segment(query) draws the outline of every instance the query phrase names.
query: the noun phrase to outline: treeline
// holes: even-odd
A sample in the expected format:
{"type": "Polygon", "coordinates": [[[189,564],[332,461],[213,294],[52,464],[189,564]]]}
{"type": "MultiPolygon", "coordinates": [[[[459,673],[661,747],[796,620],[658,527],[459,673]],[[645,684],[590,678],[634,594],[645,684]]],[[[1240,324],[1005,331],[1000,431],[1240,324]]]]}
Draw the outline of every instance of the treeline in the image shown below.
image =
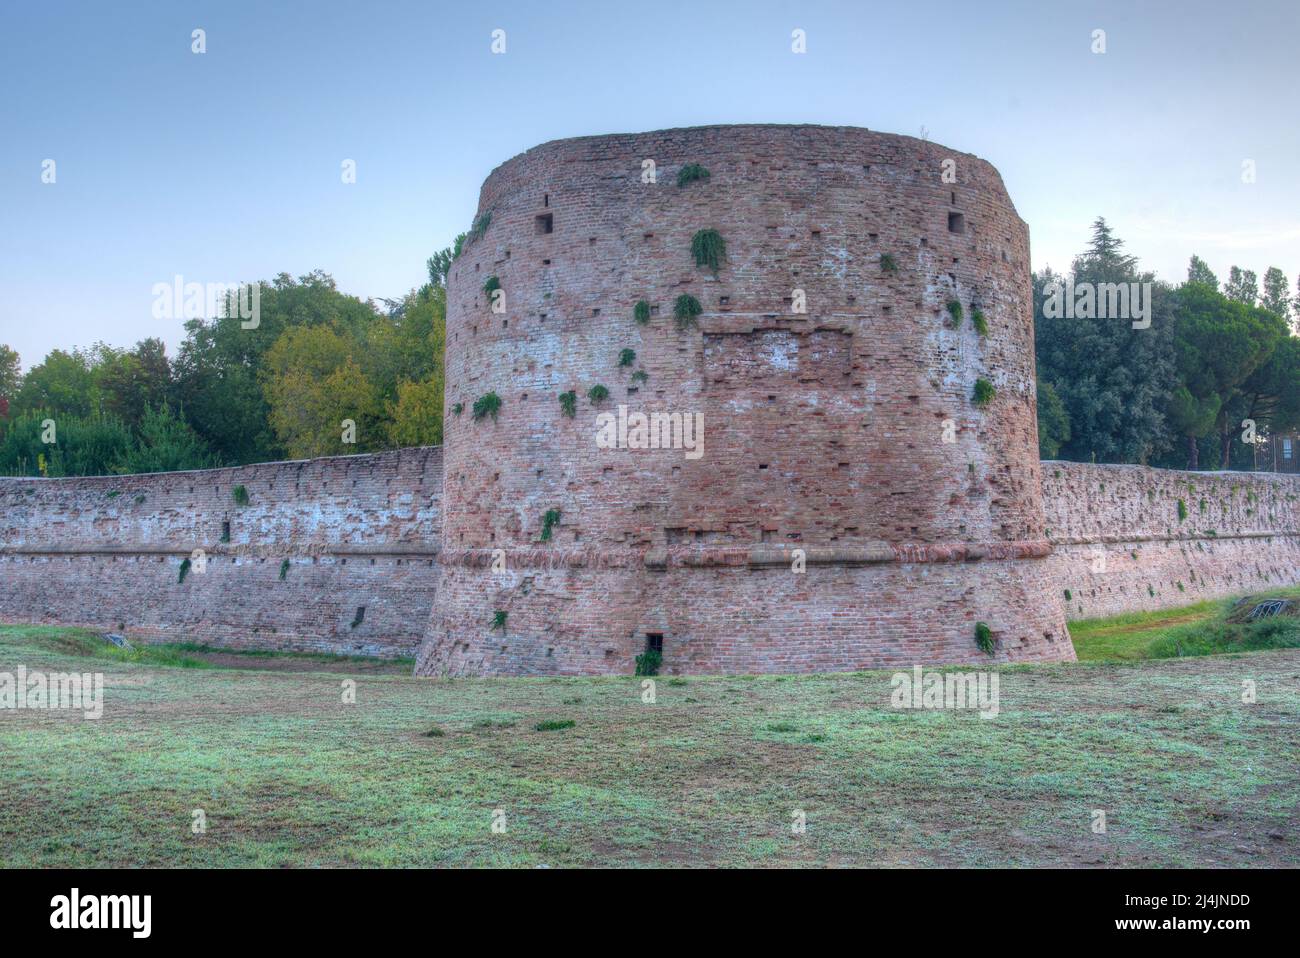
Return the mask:
{"type": "Polygon", "coordinates": [[[1103,219],[1096,220],[1089,248],[1075,259],[1068,274],[1055,274],[1049,269],[1033,274],[1040,445],[1042,457],[1110,463],[1134,463],[1176,468],[1253,470],[1255,448],[1250,439],[1300,428],[1300,340],[1292,331],[1292,319],[1300,317],[1300,276],[1293,299],[1283,270],[1269,267],[1260,286],[1256,273],[1233,266],[1223,286],[1201,258],[1192,255],[1186,282],[1174,287],[1143,271],[1103,219]],[[1095,290],[1109,284],[1150,284],[1149,313],[1135,327],[1128,317],[1061,315],[1052,300],[1052,288],[1095,290]]]}
{"type": "Polygon", "coordinates": [[[219,318],[187,320],[185,339],[172,359],[159,339],[145,339],[129,350],[100,344],[85,350],[55,350],[22,375],[16,352],[0,345],[0,474],[65,476],[164,471],[359,452],[441,442],[446,301],[444,280],[453,255],[446,249],[428,260],[429,281],[400,300],[367,303],[339,291],[330,275],[317,271],[295,279],[283,273],[261,287],[258,320],[254,328],[228,305],[219,318]]]}

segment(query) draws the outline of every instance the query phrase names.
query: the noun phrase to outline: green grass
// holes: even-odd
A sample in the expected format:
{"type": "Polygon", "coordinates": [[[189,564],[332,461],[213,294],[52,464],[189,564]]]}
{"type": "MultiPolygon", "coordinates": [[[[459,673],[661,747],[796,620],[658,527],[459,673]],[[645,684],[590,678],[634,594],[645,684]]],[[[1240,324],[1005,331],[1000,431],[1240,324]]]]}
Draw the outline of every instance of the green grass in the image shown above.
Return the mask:
{"type": "MultiPolygon", "coordinates": [[[[1070,621],[1069,629],[1079,661],[1130,662],[1151,659],[1300,647],[1300,620],[1267,620],[1251,623],[1230,623],[1225,621],[1236,599],[1223,599],[1163,610],[1130,613],[1104,618],[1070,621]]],[[[1300,587],[1260,592],[1259,598],[1300,598],[1300,587]]]]}
{"type": "Polygon", "coordinates": [[[0,813],[0,867],[695,866],[1258,866],[1300,864],[1292,823],[1300,789],[1298,652],[1286,650],[1201,658],[1001,668],[1001,714],[989,721],[972,711],[904,711],[890,707],[892,671],[796,676],[680,677],[659,680],[654,704],[645,702],[640,678],[421,679],[360,671],[350,660],[325,661],[317,671],[175,666],[151,655],[186,657],[175,648],[122,653],[78,629],[0,626],[0,670],[104,671],[104,718],[25,710],[0,712],[0,757],[7,778],[0,813]],[[1241,704],[1242,677],[1258,683],[1258,703],[1241,704]],[[1091,811],[1107,810],[1108,834],[1091,833],[1091,811]],[[791,834],[791,812],[807,813],[807,833],[791,834]],[[195,808],[207,816],[206,835],[189,830],[195,808]],[[507,811],[507,832],[492,833],[492,814],[507,811]],[[344,681],[355,682],[355,705],[341,700],[344,681]]]}

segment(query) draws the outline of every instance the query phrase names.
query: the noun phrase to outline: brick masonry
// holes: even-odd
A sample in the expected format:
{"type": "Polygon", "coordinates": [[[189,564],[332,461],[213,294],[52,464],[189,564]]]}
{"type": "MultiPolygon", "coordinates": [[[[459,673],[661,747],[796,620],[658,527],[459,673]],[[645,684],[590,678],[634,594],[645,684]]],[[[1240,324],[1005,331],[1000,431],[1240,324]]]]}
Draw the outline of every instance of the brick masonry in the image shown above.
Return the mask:
{"type": "Polygon", "coordinates": [[[477,213],[488,227],[470,240],[450,272],[448,290],[445,528],[438,601],[416,669],[425,673],[626,673],[652,636],[662,636],[667,671],[797,671],[856,668],[896,661],[975,661],[975,622],[987,621],[1000,641],[999,660],[1069,659],[1073,654],[1051,583],[1037,460],[1028,237],[997,172],[985,161],[928,142],[858,129],[806,126],[732,126],[562,140],[537,147],[495,169],[483,186],[477,213]],[[698,459],[675,449],[597,448],[598,416],[622,405],[632,412],[704,416],[706,443],[698,459]],[[718,275],[693,262],[692,237],[715,229],[728,244],[718,275]],[[672,314],[681,295],[692,295],[703,308],[695,325],[679,330],[672,314]],[[503,401],[498,416],[476,420],[468,411],[489,392],[503,401]],[[707,167],[710,178],[679,188],[676,173],[688,163],[707,167]],[[970,398],[981,377],[998,390],[983,410],[970,398]],[[494,313],[485,285],[496,277],[506,309],[494,313]],[[557,397],[573,391],[577,415],[565,417],[557,397]],[[807,572],[791,572],[795,549],[806,550],[807,572]],[[556,509],[562,518],[544,541],[544,516],[556,509]],[[644,299],[651,321],[638,325],[633,308],[644,299]],[[657,183],[642,181],[647,158],[656,163],[657,183]],[[976,308],[988,318],[987,336],[973,328],[976,308]],[[610,390],[603,403],[586,398],[595,384],[610,390]],[[508,615],[505,632],[489,630],[499,611],[508,615]],[[962,322],[953,323],[948,302],[961,303],[962,322]],[[490,571],[494,550],[504,557],[504,571],[490,571]],[[635,363],[618,365],[624,349],[635,351],[635,363]]]}
{"type": "Polygon", "coordinates": [[[1300,477],[1265,473],[1209,473],[1151,469],[1137,466],[1100,466],[1062,462],[1043,462],[1043,485],[1048,529],[1059,588],[1055,598],[1071,619],[1170,607],[1300,582],[1300,477]]]}
{"type": "Polygon", "coordinates": [[[1038,462],[1027,234],[995,170],[982,160],[915,139],[844,128],[740,125],[546,143],[500,166],[484,184],[479,209],[489,225],[471,239],[449,275],[445,447],[164,475],[48,480],[0,479],[0,620],[114,628],[141,639],[189,639],[227,646],[416,656],[418,674],[627,674],[652,637],[661,639],[667,673],[836,671],[927,662],[989,662],[973,642],[976,622],[988,623],[997,642],[995,661],[1073,660],[1065,619],[1172,605],[1300,580],[1299,478],[1038,462]],[[619,411],[704,417],[703,449],[600,447],[601,416],[619,411]],[[715,228],[728,244],[718,276],[693,264],[691,236],[715,228]],[[694,295],[703,308],[694,325],[678,329],[671,314],[680,294],[694,295]],[[676,171],[689,162],[707,166],[710,178],[679,189],[676,171]],[[473,403],[491,392],[502,400],[497,415],[474,418],[473,403]],[[178,583],[181,562],[201,548],[208,564],[178,583]],[[984,409],[970,401],[978,377],[998,390],[984,409]],[[496,276],[506,308],[494,313],[484,287],[496,276]],[[642,183],[643,159],[656,161],[658,183],[642,183]],[[976,306],[988,317],[987,336],[972,328],[976,306]],[[652,306],[648,324],[632,318],[638,300],[652,306]],[[576,415],[566,416],[558,396],[573,391],[576,415]],[[956,183],[941,179],[946,159],[955,162],[956,183]],[[963,305],[960,325],[946,311],[949,300],[963,305]],[[597,383],[610,391],[600,402],[586,396],[597,383]]]}
{"type": "Polygon", "coordinates": [[[322,651],[391,657],[413,655],[433,606],[442,481],[441,448],[416,448],[378,454],[265,464],[238,468],[148,475],[62,479],[0,478],[0,620],[78,625],[118,630],[136,639],[193,640],[231,647],[322,651]],[[244,486],[249,504],[237,504],[233,489],[244,486]],[[181,564],[189,558],[190,570],[179,583],[181,564]]]}

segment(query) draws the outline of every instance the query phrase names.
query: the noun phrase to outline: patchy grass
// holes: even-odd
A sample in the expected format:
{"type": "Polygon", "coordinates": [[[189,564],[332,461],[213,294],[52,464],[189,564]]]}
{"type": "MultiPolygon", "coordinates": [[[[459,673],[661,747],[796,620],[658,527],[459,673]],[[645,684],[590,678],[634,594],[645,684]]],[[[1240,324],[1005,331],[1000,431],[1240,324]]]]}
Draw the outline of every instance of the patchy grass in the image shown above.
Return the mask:
{"type": "Polygon", "coordinates": [[[0,866],[170,866],[812,866],[1297,866],[1299,829],[1300,652],[1290,650],[1130,663],[1094,663],[1002,668],[1000,715],[988,721],[973,711],[904,711],[891,708],[891,671],[834,675],[660,679],[651,705],[638,678],[423,679],[365,672],[347,659],[323,663],[318,671],[176,667],[149,660],[120,660],[94,635],[48,627],[0,627],[0,669],[82,670],[93,659],[105,673],[104,717],[96,722],[63,712],[0,711],[0,757],[7,778],[0,813],[0,866]],[[1091,833],[1093,809],[1107,810],[1107,834],[1091,833]],[[1241,703],[1242,679],[1257,683],[1258,703],[1241,703]],[[534,728],[562,716],[575,726],[544,734],[534,728]],[[192,811],[202,808],[208,833],[191,834],[192,811]],[[807,814],[807,834],[791,833],[793,811],[807,814]],[[506,812],[507,832],[492,833],[494,810],[506,812]],[[342,684],[355,681],[356,704],[343,704],[342,684]]]}
{"type": "MultiPolygon", "coordinates": [[[[1074,621],[1068,626],[1079,661],[1138,661],[1148,659],[1300,647],[1300,621],[1267,620],[1250,623],[1231,623],[1226,621],[1236,598],[1201,602],[1171,609],[1130,613],[1112,617],[1074,621]]],[[[1300,598],[1300,588],[1289,588],[1252,594],[1254,598],[1300,598]]]]}

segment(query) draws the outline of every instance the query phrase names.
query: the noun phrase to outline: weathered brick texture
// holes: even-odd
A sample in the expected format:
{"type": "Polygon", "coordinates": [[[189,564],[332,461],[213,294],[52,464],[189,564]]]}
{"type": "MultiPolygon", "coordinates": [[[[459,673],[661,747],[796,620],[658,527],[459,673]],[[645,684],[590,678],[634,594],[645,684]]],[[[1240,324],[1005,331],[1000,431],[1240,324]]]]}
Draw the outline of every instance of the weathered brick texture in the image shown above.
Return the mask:
{"type": "Polygon", "coordinates": [[[437,545],[440,533],[441,449],[434,447],[357,456],[265,464],[227,469],[134,476],[63,479],[0,479],[0,621],[69,624],[118,629],[135,638],[193,640],[234,647],[312,650],[385,656],[412,655],[426,625],[433,602],[437,545]],[[194,560],[183,582],[178,582],[180,566],[197,549],[206,555],[206,568],[194,560]],[[244,485],[249,504],[238,505],[232,491],[244,485]],[[228,522],[229,542],[221,541],[228,522]],[[281,580],[282,561],[290,561],[281,580]]]}
{"type": "Polygon", "coordinates": [[[1062,462],[1043,462],[1043,486],[1049,537],[1054,543],[1058,603],[1071,619],[1169,607],[1300,582],[1300,477],[1274,474],[1183,472],[1122,465],[1103,466],[1062,462]]]}
{"type": "Polygon", "coordinates": [[[450,272],[448,289],[446,519],[438,601],[417,668],[423,672],[626,672],[652,636],[662,635],[667,671],[791,671],[903,662],[976,660],[975,621],[987,621],[999,639],[1001,660],[1070,658],[1062,611],[1052,600],[1037,459],[1027,233],[994,169],[982,160],[919,140],[856,129],[801,126],[736,126],[564,140],[537,147],[497,168],[483,186],[478,212],[488,228],[470,241],[450,272]],[[622,404],[634,412],[704,414],[704,452],[694,460],[678,449],[599,449],[596,416],[622,404]],[[692,236],[716,229],[727,243],[727,259],[716,276],[692,260],[692,236]],[[678,330],[671,313],[684,293],[704,308],[695,325],[678,330]],[[471,416],[473,402],[492,391],[503,401],[496,419],[471,416]],[[694,162],[709,169],[709,180],[678,188],[676,172],[694,162]],[[997,398],[982,410],[969,398],[980,377],[997,386],[997,398]],[[485,283],[495,276],[504,292],[505,312],[493,312],[485,283]],[[807,572],[792,573],[790,549],[807,549],[807,572]],[[577,394],[577,416],[564,417],[557,395],[577,394]],[[634,305],[644,299],[653,309],[649,324],[634,322],[634,305]],[[551,539],[542,541],[544,515],[562,513],[551,539]],[[646,158],[656,162],[658,183],[641,181],[646,158]],[[592,404],[586,394],[599,383],[611,398],[592,404]],[[497,610],[509,616],[505,633],[490,628],[497,610]],[[975,308],[987,317],[987,336],[973,328],[975,308]],[[955,163],[956,183],[943,182],[944,160],[955,163]],[[953,299],[963,307],[959,326],[946,309],[953,299]],[[633,365],[618,365],[623,349],[636,351],[633,365]]]}
{"type": "Polygon", "coordinates": [[[420,674],[627,674],[650,641],[662,641],[665,672],[796,672],[987,660],[973,642],[976,622],[992,627],[998,661],[1072,660],[1065,618],[1153,608],[1300,581],[1300,478],[1038,462],[1027,234],[995,170],[983,161],[922,141],[849,128],[738,126],[566,140],[540,146],[500,166],[484,184],[479,209],[488,225],[470,240],[449,275],[446,447],[188,473],[58,480],[0,479],[0,619],[113,627],[139,638],[182,638],[233,646],[417,656],[420,674]],[[703,449],[599,447],[598,415],[629,411],[704,417],[703,449]],[[728,245],[717,277],[692,262],[692,235],[716,228],[728,245]],[[677,329],[672,303],[687,293],[703,306],[695,325],[677,329]],[[708,167],[709,180],[676,187],[676,171],[689,162],[708,167]],[[503,401],[497,416],[474,417],[474,402],[493,392],[503,401]],[[209,563],[178,584],[179,566],[197,548],[209,563]],[[985,409],[970,402],[979,377],[998,389],[985,409]],[[485,286],[496,276],[506,309],[493,313],[485,286]],[[657,162],[658,183],[642,183],[643,159],[657,162]],[[632,318],[639,300],[653,307],[647,325],[632,318]],[[565,415],[558,396],[573,391],[576,415],[565,415]],[[971,323],[976,307],[987,317],[987,336],[971,323]],[[943,182],[944,160],[955,161],[956,183],[943,182]],[[586,396],[599,383],[611,394],[598,403],[586,396]],[[248,505],[234,502],[233,486],[246,486],[248,505]],[[960,325],[945,307],[961,303],[960,325]]]}

